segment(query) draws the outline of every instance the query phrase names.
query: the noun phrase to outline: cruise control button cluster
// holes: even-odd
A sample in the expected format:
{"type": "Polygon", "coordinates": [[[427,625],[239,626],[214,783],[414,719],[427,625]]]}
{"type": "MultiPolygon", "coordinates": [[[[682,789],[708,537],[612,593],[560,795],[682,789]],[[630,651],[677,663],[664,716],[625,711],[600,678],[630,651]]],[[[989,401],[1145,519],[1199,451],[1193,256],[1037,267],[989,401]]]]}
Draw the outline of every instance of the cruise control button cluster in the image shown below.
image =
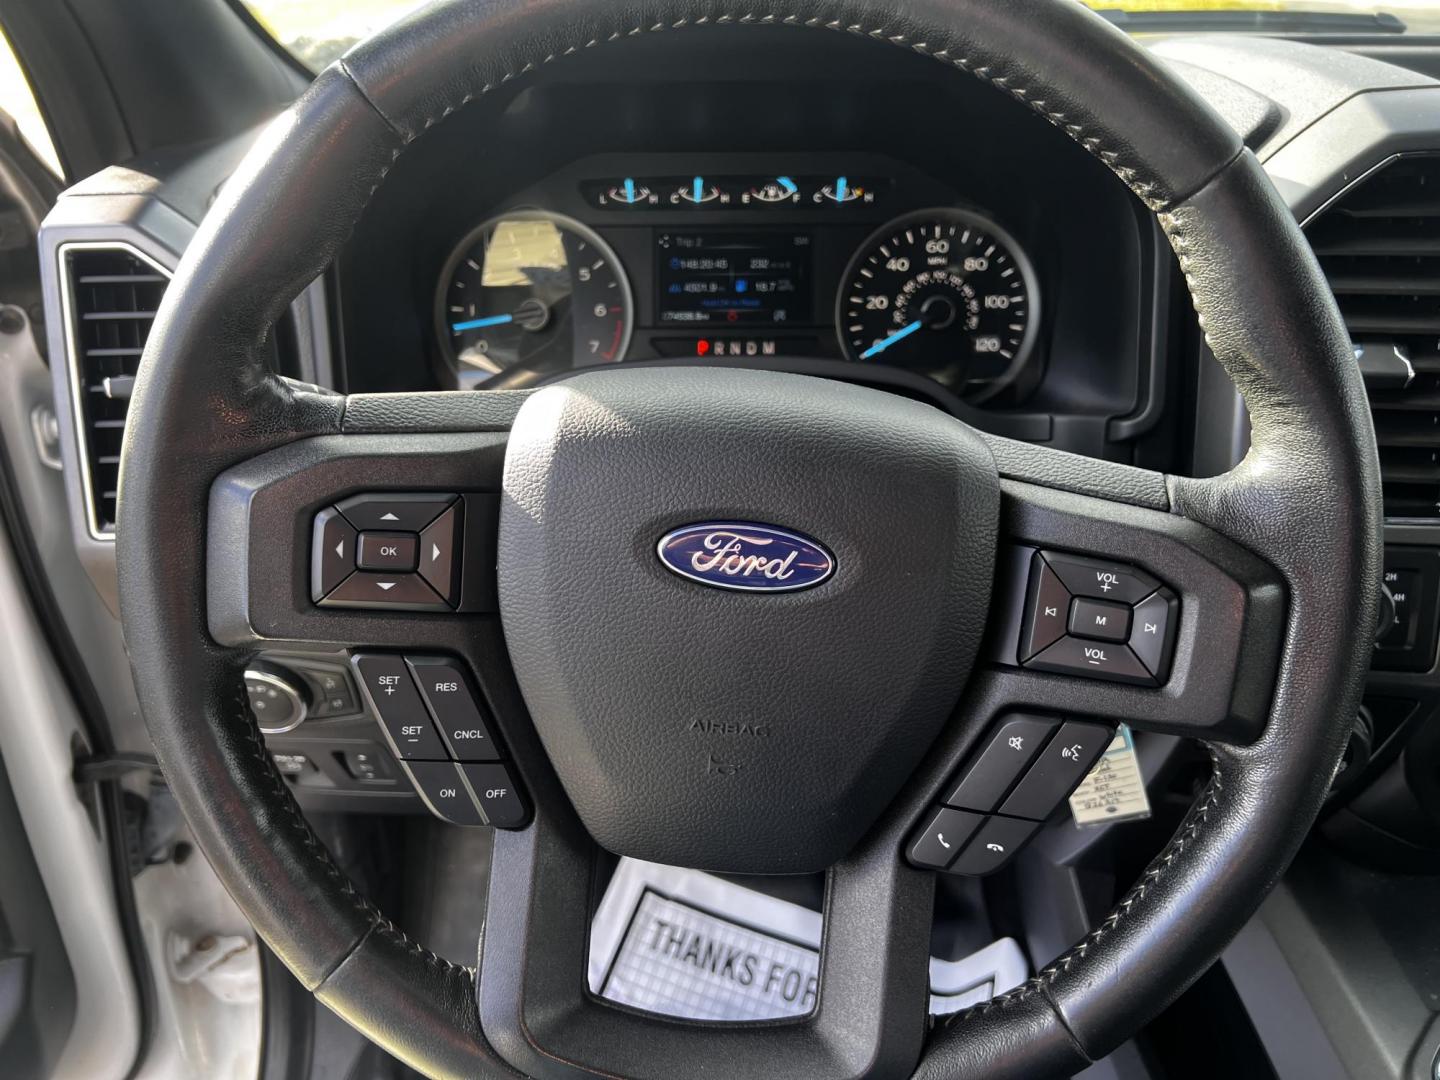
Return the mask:
{"type": "Polygon", "coordinates": [[[1148,686],[1162,685],[1168,677],[1178,613],[1176,595],[1150,575],[1125,563],[1046,551],[1033,554],[1018,659],[1023,667],[1148,686]]]}
{"type": "Polygon", "coordinates": [[[979,877],[1003,867],[1038,830],[1041,824],[1069,797],[1111,742],[1114,733],[1105,724],[1014,713],[1002,719],[984,746],[942,793],[943,805],[935,809],[912,839],[906,853],[910,862],[920,867],[979,877]]]}
{"type": "Polygon", "coordinates": [[[449,658],[368,653],[355,656],[352,661],[366,696],[397,759],[432,812],[452,824],[519,828],[528,822],[530,807],[493,733],[493,727],[460,665],[449,658]]]}
{"type": "Polygon", "coordinates": [[[311,596],[321,606],[433,611],[449,611],[459,605],[464,496],[439,493],[384,493],[357,494],[319,512],[313,523],[311,596]]]}

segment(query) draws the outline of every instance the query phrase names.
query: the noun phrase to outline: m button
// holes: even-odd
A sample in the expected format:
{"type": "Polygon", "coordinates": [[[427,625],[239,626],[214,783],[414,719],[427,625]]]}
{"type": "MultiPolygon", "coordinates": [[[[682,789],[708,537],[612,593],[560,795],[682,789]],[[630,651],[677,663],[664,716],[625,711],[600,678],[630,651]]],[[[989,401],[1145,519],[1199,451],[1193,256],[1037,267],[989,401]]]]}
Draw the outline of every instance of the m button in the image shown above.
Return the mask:
{"type": "Polygon", "coordinates": [[[1127,640],[1131,621],[1131,610],[1127,605],[1091,599],[1076,598],[1071,607],[1069,618],[1069,630],[1071,634],[1100,641],[1123,642],[1127,640]]]}

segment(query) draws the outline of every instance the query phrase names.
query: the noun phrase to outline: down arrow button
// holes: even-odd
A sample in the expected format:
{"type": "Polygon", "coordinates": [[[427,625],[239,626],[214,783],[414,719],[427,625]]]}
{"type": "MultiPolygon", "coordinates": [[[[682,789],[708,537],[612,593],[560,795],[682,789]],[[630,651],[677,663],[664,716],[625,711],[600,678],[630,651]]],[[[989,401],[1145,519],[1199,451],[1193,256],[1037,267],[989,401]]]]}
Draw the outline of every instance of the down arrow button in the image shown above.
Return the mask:
{"type": "Polygon", "coordinates": [[[455,557],[459,547],[461,516],[459,512],[461,502],[452,505],[422,532],[420,539],[419,573],[452,607],[458,605],[460,578],[460,561],[455,557]]]}

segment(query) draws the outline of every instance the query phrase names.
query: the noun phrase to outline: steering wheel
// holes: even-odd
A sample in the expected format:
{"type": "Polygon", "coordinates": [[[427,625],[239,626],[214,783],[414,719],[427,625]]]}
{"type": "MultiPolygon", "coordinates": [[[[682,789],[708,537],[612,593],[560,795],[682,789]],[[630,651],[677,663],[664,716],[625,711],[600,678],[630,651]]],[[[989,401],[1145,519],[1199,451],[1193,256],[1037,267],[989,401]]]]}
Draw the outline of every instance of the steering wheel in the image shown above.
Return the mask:
{"type": "Polygon", "coordinates": [[[1175,76],[1075,0],[937,0],[757,3],[458,0],[429,7],[351,51],[267,129],[203,222],[170,287],[144,356],[124,444],[117,554],[123,621],[143,710],[168,781],[208,859],[265,942],[321,1001],[390,1052],[431,1076],[784,1077],[1033,1077],[1077,1071],[1116,1047],[1201,975],[1283,872],[1314,820],[1344,747],[1370,654],[1381,554],[1378,460],[1363,388],[1338,313],[1306,243],[1251,153],[1175,76]],[[1254,439],[1244,463],[1214,480],[1178,478],[985,436],[935,409],[872,390],[777,372],[649,367],[588,373],[536,392],[341,396],[292,385],[266,370],[266,334],[288,302],[332,260],[394,161],[429,128],[497,87],[645,34],[693,38],[763,26],[806,36],[854,34],[979,79],[1040,113],[1098,157],[1157,215],[1176,252],[1210,347],[1247,401],[1254,439]],[[944,780],[997,716],[1016,707],[1096,717],[1203,740],[1214,772],[1176,835],[1102,924],[1023,987],[933,1026],[925,1022],[933,874],[906,865],[903,846],[944,780]],[[241,685],[246,659],[261,647],[444,652],[480,679],[535,810],[526,828],[496,831],[485,928],[476,970],[451,965],[410,940],[357,892],[311,831],[268,754],[241,685]],[[826,873],[819,1008],[795,1022],[730,1025],[679,1022],[607,1005],[586,993],[584,971],[596,843],[616,853],[722,871],[826,873]],[[992,612],[992,583],[1018,545],[1117,557],[1145,567],[1176,590],[1180,613],[1170,680],[1152,688],[1039,672],[979,652],[992,612]],[[311,522],[322,508],[365,490],[499,493],[494,558],[469,552],[464,581],[499,591],[496,613],[334,609],[310,601],[311,522]],[[714,589],[665,571],[655,546],[673,528],[708,519],[784,524],[826,546],[835,572],[815,588],[769,594],[714,589]],[[689,725],[737,719],[768,727],[744,770],[716,776],[689,725]]]}

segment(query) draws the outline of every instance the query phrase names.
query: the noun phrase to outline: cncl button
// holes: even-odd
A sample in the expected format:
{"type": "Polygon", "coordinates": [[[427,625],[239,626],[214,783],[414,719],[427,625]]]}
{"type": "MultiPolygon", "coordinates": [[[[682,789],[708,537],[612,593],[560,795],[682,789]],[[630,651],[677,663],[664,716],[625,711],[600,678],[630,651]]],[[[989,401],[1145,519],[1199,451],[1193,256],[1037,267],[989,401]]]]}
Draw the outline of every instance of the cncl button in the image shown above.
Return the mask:
{"type": "Polygon", "coordinates": [[[407,661],[426,701],[432,710],[452,756],[459,761],[495,761],[501,757],[478,703],[458,665],[448,660],[422,657],[407,657],[407,661]]]}
{"type": "Polygon", "coordinates": [[[528,808],[524,799],[516,787],[505,766],[497,764],[463,764],[458,766],[463,772],[489,824],[498,828],[519,828],[528,822],[528,808]]]}

